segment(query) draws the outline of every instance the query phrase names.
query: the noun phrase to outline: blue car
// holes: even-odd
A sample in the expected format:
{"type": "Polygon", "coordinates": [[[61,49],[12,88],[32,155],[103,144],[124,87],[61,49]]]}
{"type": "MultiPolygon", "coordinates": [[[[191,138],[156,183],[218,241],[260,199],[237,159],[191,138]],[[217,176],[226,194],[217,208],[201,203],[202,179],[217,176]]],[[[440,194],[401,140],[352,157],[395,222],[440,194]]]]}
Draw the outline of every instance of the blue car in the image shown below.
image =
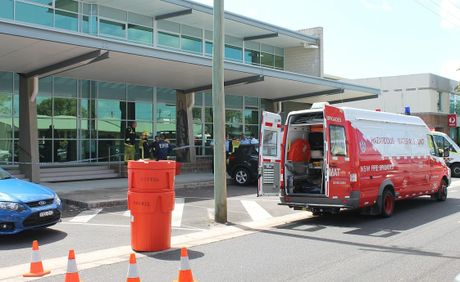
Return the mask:
{"type": "Polygon", "coordinates": [[[7,172],[0,168],[0,235],[5,234],[14,234],[29,229],[47,227],[55,224],[60,221],[61,217],[62,209],[61,201],[55,192],[43,186],[14,178],[7,172]]]}

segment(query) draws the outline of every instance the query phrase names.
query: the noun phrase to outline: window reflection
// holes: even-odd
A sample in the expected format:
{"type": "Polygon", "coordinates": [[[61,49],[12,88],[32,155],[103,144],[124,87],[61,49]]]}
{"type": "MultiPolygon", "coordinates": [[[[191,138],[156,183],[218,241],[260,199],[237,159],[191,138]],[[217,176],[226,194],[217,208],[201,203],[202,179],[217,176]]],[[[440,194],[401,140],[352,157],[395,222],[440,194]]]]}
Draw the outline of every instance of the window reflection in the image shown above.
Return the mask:
{"type": "Polygon", "coordinates": [[[118,120],[121,119],[121,115],[120,102],[115,100],[97,100],[96,103],[96,116],[97,118],[108,119],[114,119],[118,120]]]}
{"type": "Polygon", "coordinates": [[[153,29],[151,28],[140,26],[141,25],[128,24],[128,40],[144,44],[151,45],[153,42],[153,29]]]}
{"type": "Polygon", "coordinates": [[[12,94],[0,92],[0,116],[11,116],[12,114],[12,94]]]}
{"type": "Polygon", "coordinates": [[[201,39],[191,37],[187,36],[182,36],[181,39],[181,47],[183,50],[197,53],[201,53],[202,51],[202,43],[201,39]]]}
{"type": "Polygon", "coordinates": [[[78,14],[64,11],[56,10],[55,13],[55,27],[74,31],[78,31],[78,14]]]}
{"type": "Polygon", "coordinates": [[[9,140],[0,140],[0,163],[7,163],[12,161],[12,154],[13,156],[12,147],[12,141],[11,139],[9,140]]]}
{"type": "Polygon", "coordinates": [[[126,37],[125,30],[126,32],[126,27],[124,23],[117,22],[104,19],[99,19],[99,32],[101,35],[117,37],[121,38],[125,38],[126,37]]]}
{"type": "Polygon", "coordinates": [[[162,32],[158,32],[158,45],[165,46],[165,47],[178,48],[180,47],[179,35],[176,35],[168,33],[162,32]]]}
{"type": "Polygon", "coordinates": [[[13,0],[3,0],[2,3],[2,9],[0,9],[0,18],[2,18],[13,19],[14,9],[14,7],[13,0]]]}
{"type": "MultiPolygon", "coordinates": [[[[21,2],[16,2],[16,20],[36,24],[48,26],[53,26],[53,10],[45,7],[39,6],[34,5],[21,2]]],[[[47,5],[49,1],[45,1],[47,5]]],[[[39,0],[35,2],[40,2],[39,0]]]]}

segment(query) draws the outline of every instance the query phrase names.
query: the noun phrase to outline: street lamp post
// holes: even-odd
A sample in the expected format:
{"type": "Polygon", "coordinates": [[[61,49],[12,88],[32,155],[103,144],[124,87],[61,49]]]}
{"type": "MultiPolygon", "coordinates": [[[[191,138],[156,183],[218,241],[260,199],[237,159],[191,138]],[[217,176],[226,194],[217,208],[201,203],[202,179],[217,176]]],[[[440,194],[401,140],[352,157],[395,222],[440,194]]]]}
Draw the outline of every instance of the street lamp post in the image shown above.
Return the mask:
{"type": "Polygon", "coordinates": [[[214,4],[213,9],[214,13],[213,18],[213,48],[212,71],[212,88],[213,114],[214,154],[214,187],[215,209],[215,221],[219,223],[227,223],[227,195],[226,172],[225,143],[225,111],[224,76],[224,0],[214,0],[214,4]]]}

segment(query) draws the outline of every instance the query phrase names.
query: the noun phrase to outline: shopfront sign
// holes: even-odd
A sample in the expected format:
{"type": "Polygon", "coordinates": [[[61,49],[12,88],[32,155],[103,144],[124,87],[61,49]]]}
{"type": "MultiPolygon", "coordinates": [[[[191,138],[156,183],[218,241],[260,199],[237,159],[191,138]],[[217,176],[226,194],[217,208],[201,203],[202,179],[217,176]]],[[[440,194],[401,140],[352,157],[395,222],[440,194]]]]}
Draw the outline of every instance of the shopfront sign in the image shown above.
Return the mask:
{"type": "Polygon", "coordinates": [[[457,127],[457,115],[455,114],[449,114],[448,117],[448,126],[451,127],[457,127]]]}

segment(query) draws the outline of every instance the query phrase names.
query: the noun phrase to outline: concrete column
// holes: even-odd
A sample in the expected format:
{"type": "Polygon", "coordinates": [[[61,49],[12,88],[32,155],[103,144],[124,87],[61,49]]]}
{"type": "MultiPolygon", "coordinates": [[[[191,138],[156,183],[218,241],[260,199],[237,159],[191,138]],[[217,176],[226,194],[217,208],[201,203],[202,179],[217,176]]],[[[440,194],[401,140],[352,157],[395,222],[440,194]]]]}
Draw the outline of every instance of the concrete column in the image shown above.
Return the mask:
{"type": "Polygon", "coordinates": [[[180,162],[185,162],[196,163],[196,153],[194,145],[193,126],[193,117],[192,110],[194,102],[194,93],[185,94],[179,91],[176,91],[176,142],[178,149],[176,152],[176,160],[180,162]]]}
{"type": "Polygon", "coordinates": [[[20,164],[19,167],[21,172],[32,182],[38,183],[40,179],[39,152],[38,143],[37,114],[36,100],[31,101],[32,94],[34,90],[34,78],[26,78],[20,75],[19,86],[19,124],[20,136],[18,150],[18,155],[20,164]]]}

